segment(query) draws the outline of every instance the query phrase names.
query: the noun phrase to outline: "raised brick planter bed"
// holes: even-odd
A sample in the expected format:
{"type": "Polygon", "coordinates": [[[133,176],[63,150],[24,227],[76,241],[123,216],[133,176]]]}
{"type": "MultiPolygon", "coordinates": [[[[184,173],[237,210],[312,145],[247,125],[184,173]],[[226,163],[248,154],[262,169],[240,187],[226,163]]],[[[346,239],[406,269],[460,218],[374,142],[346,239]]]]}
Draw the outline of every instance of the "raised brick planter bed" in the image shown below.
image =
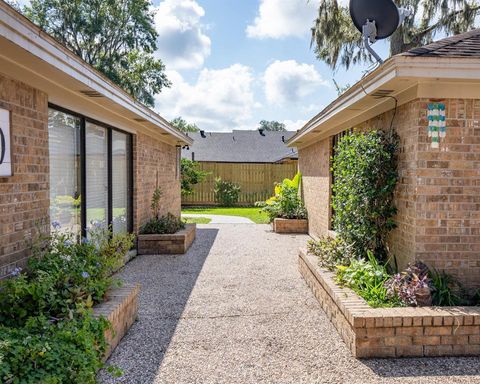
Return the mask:
{"type": "Polygon", "coordinates": [[[174,234],[164,234],[160,235],[152,234],[138,236],[138,244],[137,248],[138,254],[182,254],[186,252],[194,241],[196,234],[196,224],[186,224],[185,229],[181,230],[174,234]]]}
{"type": "Polygon", "coordinates": [[[308,233],[308,220],[304,219],[291,219],[275,218],[272,224],[273,226],[273,231],[277,233],[300,233],[304,234],[308,233]]]}
{"type": "Polygon", "coordinates": [[[111,322],[112,329],[106,331],[105,335],[108,345],[104,358],[108,358],[135,321],[138,313],[138,297],[140,285],[134,286],[125,286],[113,289],[108,292],[106,301],[94,307],[93,310],[95,316],[103,316],[111,322]]]}
{"type": "Polygon", "coordinates": [[[317,257],[307,254],[305,250],[300,250],[299,257],[299,268],[302,275],[318,300],[330,320],[334,325],[353,354],[359,358],[388,357],[458,356],[467,355],[480,355],[480,307],[446,307],[440,308],[432,307],[410,308],[371,308],[366,302],[350,289],[339,287],[334,281],[334,274],[319,267],[317,257]]]}

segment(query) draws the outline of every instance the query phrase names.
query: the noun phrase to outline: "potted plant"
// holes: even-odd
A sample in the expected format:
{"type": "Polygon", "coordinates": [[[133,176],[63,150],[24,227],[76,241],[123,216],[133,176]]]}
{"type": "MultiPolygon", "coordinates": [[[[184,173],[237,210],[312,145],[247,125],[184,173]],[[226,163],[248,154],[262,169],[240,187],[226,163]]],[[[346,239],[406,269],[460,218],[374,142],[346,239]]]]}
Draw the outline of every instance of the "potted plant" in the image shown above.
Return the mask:
{"type": "Polygon", "coordinates": [[[307,212],[299,193],[302,173],[298,172],[293,179],[285,179],[282,183],[278,183],[275,187],[275,195],[266,201],[256,203],[263,211],[267,213],[273,225],[273,230],[277,233],[308,233],[308,227],[307,212]]]}
{"type": "Polygon", "coordinates": [[[185,253],[194,241],[196,234],[196,224],[186,224],[178,217],[170,213],[162,216],[159,213],[162,192],[160,188],[156,188],[153,194],[151,204],[152,214],[152,218],[141,227],[137,246],[138,254],[181,254],[185,253]]]}

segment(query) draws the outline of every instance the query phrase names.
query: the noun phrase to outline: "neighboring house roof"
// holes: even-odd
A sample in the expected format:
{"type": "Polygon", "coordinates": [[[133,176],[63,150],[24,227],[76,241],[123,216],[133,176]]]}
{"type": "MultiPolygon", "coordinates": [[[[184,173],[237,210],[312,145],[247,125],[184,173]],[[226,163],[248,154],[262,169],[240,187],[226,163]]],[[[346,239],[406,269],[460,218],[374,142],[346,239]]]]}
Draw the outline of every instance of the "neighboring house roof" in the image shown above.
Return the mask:
{"type": "Polygon", "coordinates": [[[413,56],[458,57],[480,57],[480,28],[478,28],[468,32],[442,39],[422,47],[416,48],[402,54],[405,56],[413,56]]]}
{"type": "Polygon", "coordinates": [[[191,144],[192,140],[175,128],[167,121],[154,111],[138,102],[129,94],[101,73],[65,47],[6,3],[0,0],[0,67],[2,73],[15,79],[19,79],[23,82],[48,94],[49,102],[85,115],[91,118],[129,130],[141,128],[175,145],[191,144]]]}
{"type": "Polygon", "coordinates": [[[285,159],[298,159],[298,154],[295,148],[288,148],[285,143],[295,132],[288,131],[282,132],[274,132],[264,131],[263,137],[258,130],[250,131],[235,130],[232,132],[205,132],[203,138],[200,132],[187,134],[194,139],[194,144],[187,149],[182,149],[182,157],[192,159],[192,153],[195,161],[218,162],[255,163],[274,163],[279,162],[285,159]]]}
{"type": "Polygon", "coordinates": [[[465,33],[443,39],[420,48],[416,48],[390,58],[351,87],[310,120],[288,141],[287,145],[301,148],[362,123],[415,99],[478,99],[480,92],[480,28],[465,33]]]}

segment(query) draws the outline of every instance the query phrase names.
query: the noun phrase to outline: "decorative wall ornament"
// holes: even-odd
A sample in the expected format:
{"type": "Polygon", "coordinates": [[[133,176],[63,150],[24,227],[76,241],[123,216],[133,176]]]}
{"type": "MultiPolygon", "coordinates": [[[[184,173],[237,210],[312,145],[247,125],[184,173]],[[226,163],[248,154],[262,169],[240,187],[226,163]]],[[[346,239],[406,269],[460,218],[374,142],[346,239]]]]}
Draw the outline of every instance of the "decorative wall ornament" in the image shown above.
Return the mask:
{"type": "Polygon", "coordinates": [[[445,104],[441,103],[429,103],[428,106],[428,120],[429,124],[428,129],[428,137],[431,137],[432,141],[431,148],[439,148],[440,138],[445,138],[446,134],[446,121],[445,104]]]}
{"type": "Polygon", "coordinates": [[[13,175],[11,156],[11,147],[10,124],[10,111],[5,109],[0,109],[0,177],[8,177],[13,175]]]}

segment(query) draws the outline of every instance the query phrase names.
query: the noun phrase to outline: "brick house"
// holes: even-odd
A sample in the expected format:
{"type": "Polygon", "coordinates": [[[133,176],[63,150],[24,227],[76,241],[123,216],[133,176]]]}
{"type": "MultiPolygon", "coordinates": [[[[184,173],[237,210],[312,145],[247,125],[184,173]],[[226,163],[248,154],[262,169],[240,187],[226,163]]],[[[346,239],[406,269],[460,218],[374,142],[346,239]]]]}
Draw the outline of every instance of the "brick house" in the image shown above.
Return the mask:
{"type": "Polygon", "coordinates": [[[24,264],[29,255],[28,242],[39,231],[48,231],[51,224],[58,222],[62,228],[75,234],[78,239],[86,235],[86,230],[94,222],[112,224],[114,232],[137,232],[139,227],[150,216],[150,201],[153,190],[159,185],[163,190],[162,210],[180,215],[180,186],[179,162],[181,145],[192,145],[192,140],[172,127],[158,114],[138,103],[124,91],[61,45],[5,3],[0,0],[0,260],[0,277],[6,275],[15,267],[24,264]]]}
{"type": "Polygon", "coordinates": [[[421,260],[433,267],[444,270],[456,276],[470,289],[480,288],[480,28],[467,33],[444,39],[426,46],[392,57],[352,87],[306,124],[288,143],[299,149],[299,167],[303,175],[303,193],[309,216],[310,234],[317,238],[331,231],[332,213],[330,207],[332,181],[330,169],[333,144],[351,129],[386,129],[393,125],[400,137],[399,168],[400,179],[396,189],[397,227],[391,235],[390,247],[401,269],[410,261],[421,260]]]}

